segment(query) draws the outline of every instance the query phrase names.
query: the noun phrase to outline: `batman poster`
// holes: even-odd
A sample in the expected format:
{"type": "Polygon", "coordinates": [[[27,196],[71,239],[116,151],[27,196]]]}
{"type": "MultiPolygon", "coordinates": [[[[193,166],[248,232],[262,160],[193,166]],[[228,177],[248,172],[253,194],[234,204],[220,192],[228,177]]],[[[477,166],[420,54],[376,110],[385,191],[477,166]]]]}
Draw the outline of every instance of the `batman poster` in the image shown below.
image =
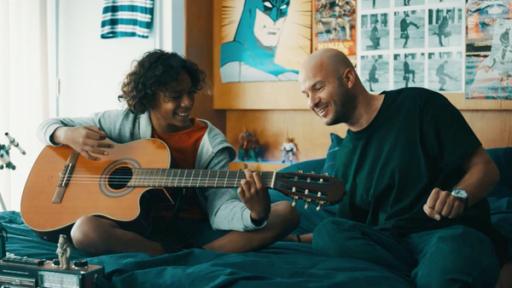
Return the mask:
{"type": "Polygon", "coordinates": [[[295,81],[296,81],[301,62],[310,53],[311,27],[311,0],[222,0],[222,13],[220,59],[220,74],[222,83],[239,82],[295,81]]]}

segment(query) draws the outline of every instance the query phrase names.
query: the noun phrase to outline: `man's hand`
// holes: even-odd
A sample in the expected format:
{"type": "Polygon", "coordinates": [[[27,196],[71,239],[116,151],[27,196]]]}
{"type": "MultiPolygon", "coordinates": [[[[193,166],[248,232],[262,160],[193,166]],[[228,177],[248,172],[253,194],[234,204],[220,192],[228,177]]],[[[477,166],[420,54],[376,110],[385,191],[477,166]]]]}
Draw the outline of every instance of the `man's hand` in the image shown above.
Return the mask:
{"type": "Polygon", "coordinates": [[[446,217],[450,219],[453,219],[459,216],[463,213],[465,204],[464,201],[451,195],[451,192],[442,190],[438,188],[434,188],[431,193],[427,201],[423,207],[424,212],[430,217],[438,221],[443,217],[446,217]]]}
{"type": "Polygon", "coordinates": [[[241,200],[251,212],[251,219],[257,221],[261,220],[265,220],[268,218],[270,211],[270,201],[268,192],[266,188],[262,185],[261,178],[259,173],[250,171],[246,168],[244,171],[246,178],[241,181],[240,186],[238,191],[241,200]]]}
{"type": "Polygon", "coordinates": [[[83,156],[91,160],[99,160],[101,156],[108,155],[107,149],[113,147],[113,144],[106,138],[106,134],[98,128],[93,126],[85,126],[83,127],[61,127],[54,131],[52,137],[54,142],[61,144],[68,145],[83,156]]]}

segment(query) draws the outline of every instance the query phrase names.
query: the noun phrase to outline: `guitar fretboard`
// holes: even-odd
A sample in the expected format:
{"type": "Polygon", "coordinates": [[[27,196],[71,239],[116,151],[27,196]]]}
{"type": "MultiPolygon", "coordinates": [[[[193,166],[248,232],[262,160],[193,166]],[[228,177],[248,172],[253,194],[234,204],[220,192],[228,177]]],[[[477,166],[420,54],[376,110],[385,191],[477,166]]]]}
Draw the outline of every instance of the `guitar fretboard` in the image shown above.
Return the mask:
{"type": "MultiPolygon", "coordinates": [[[[241,170],[234,171],[224,170],[212,170],[190,169],[155,169],[142,168],[140,169],[133,169],[133,175],[128,185],[134,187],[179,187],[186,188],[190,187],[205,188],[230,188],[239,187],[241,179],[245,179],[245,173],[241,170]]],[[[260,172],[262,183],[264,186],[272,188],[275,175],[275,172],[260,172]]]]}

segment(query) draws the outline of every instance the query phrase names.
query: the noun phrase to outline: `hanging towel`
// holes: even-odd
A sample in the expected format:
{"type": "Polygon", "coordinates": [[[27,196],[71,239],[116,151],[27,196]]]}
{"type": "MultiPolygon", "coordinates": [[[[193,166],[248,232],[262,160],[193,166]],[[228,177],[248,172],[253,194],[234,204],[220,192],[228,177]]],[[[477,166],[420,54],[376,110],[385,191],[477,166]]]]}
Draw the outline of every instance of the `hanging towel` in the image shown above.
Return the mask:
{"type": "Polygon", "coordinates": [[[154,0],[105,0],[102,14],[101,31],[101,38],[137,37],[144,38],[148,38],[152,27],[152,19],[154,7],[154,0]]]}

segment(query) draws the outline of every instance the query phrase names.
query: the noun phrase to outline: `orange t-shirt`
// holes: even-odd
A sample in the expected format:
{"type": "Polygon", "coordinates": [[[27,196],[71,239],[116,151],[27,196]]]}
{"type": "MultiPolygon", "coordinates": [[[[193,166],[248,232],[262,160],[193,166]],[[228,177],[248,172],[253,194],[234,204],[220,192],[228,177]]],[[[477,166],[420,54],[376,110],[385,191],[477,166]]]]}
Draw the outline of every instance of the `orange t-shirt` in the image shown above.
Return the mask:
{"type": "Polygon", "coordinates": [[[195,168],[195,163],[199,147],[202,139],[207,129],[207,124],[192,118],[193,126],[185,130],[164,134],[166,135],[159,135],[153,129],[152,137],[163,140],[169,148],[171,153],[171,168],[186,169],[191,169],[195,168]]]}
{"type": "MultiPolygon", "coordinates": [[[[204,123],[192,118],[193,126],[185,130],[169,133],[162,135],[157,134],[154,129],[152,133],[152,137],[157,138],[165,142],[169,148],[171,153],[171,168],[182,169],[194,169],[198,150],[203,137],[207,129],[207,125],[204,123]]],[[[189,193],[191,192],[185,194],[181,201],[179,216],[183,218],[188,218],[201,219],[207,217],[200,205],[196,193],[189,193]]]]}

